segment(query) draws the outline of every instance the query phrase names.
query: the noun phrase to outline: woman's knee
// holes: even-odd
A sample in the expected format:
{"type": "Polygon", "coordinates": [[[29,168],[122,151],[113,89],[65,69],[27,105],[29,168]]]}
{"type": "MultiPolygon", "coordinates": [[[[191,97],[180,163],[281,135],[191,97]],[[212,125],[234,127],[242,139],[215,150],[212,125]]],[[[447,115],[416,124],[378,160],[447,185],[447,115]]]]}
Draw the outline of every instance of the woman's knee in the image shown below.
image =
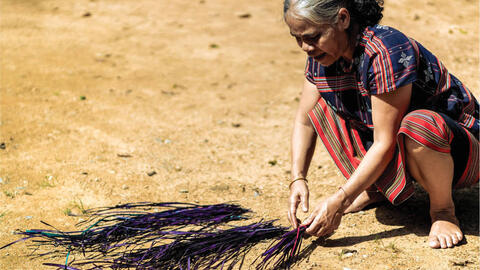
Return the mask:
{"type": "Polygon", "coordinates": [[[412,153],[416,153],[420,151],[425,147],[439,152],[446,153],[450,153],[450,144],[453,138],[452,133],[446,122],[438,112],[422,109],[420,110],[416,110],[409,113],[402,119],[402,122],[398,132],[399,135],[405,135],[405,148],[412,153]]]}
{"type": "Polygon", "coordinates": [[[421,144],[418,143],[408,136],[401,136],[404,142],[404,149],[405,153],[404,154],[406,169],[409,173],[411,175],[416,179],[422,178],[420,170],[418,163],[418,160],[421,159],[421,153],[424,148],[421,144]]]}
{"type": "Polygon", "coordinates": [[[425,146],[415,141],[415,140],[408,136],[403,136],[404,143],[405,149],[406,154],[408,158],[415,157],[421,154],[421,153],[425,148],[425,146]]]}

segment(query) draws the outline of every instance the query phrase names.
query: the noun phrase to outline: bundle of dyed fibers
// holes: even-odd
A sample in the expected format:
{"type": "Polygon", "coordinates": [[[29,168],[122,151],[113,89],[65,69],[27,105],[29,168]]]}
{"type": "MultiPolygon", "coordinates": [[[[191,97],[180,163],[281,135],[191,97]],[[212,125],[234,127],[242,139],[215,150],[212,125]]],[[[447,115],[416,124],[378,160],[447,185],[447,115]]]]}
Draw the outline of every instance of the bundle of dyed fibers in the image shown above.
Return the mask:
{"type": "Polygon", "coordinates": [[[236,226],[229,229],[221,230],[215,230],[208,232],[170,232],[173,234],[178,233],[178,238],[169,244],[157,245],[153,242],[149,247],[139,246],[126,251],[112,252],[105,254],[100,258],[70,264],[71,269],[78,267],[87,267],[87,269],[102,269],[106,268],[115,269],[224,269],[242,268],[245,256],[251,249],[255,245],[263,241],[277,238],[286,233],[286,228],[274,226],[272,221],[254,223],[244,226],[236,226]]]}
{"type": "Polygon", "coordinates": [[[39,257],[51,257],[66,256],[65,264],[51,263],[44,263],[44,265],[57,267],[59,269],[180,269],[230,269],[242,267],[245,256],[252,247],[262,241],[280,239],[254,262],[260,261],[257,269],[274,268],[289,268],[295,261],[305,228],[287,232],[286,228],[273,225],[273,221],[253,223],[245,226],[230,226],[223,230],[217,227],[233,220],[248,219],[244,215],[248,210],[233,204],[202,205],[178,203],[134,203],[94,209],[86,211],[91,216],[80,225],[92,224],[82,231],[38,230],[29,230],[18,233],[25,237],[0,248],[1,249],[19,241],[30,240],[39,257]],[[82,259],[75,262],[75,255],[83,253],[82,259]],[[51,250],[39,252],[46,248],[51,250]],[[158,211],[165,208],[168,210],[158,211]]]}
{"type": "Polygon", "coordinates": [[[286,233],[276,242],[271,245],[260,257],[261,261],[257,266],[256,269],[266,269],[270,267],[272,269],[289,269],[295,263],[298,256],[300,250],[303,237],[305,233],[306,227],[304,226],[299,226],[298,228],[290,231],[286,233]]]}
{"type": "Polygon", "coordinates": [[[167,231],[181,229],[188,225],[200,226],[200,230],[205,230],[211,226],[234,220],[247,219],[244,215],[248,210],[234,204],[201,205],[180,203],[131,203],[111,207],[86,210],[91,217],[78,225],[90,224],[87,229],[79,231],[61,231],[44,222],[55,230],[34,229],[16,233],[26,236],[1,248],[1,249],[17,242],[33,238],[34,245],[53,248],[55,249],[38,255],[40,256],[53,255],[51,256],[62,255],[72,251],[80,251],[84,254],[94,252],[105,253],[117,248],[127,248],[132,244],[137,245],[151,242],[153,238],[155,241],[172,238],[167,231]],[[169,209],[158,212],[148,212],[147,210],[157,210],[165,208],[169,209]]]}

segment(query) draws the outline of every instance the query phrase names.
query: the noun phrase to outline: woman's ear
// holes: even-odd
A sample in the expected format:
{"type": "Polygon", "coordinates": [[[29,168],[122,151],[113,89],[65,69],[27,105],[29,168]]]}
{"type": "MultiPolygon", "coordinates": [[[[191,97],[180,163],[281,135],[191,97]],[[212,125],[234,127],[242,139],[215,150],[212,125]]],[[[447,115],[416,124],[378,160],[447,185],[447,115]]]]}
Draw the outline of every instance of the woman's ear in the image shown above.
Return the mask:
{"type": "Polygon", "coordinates": [[[338,25],[340,29],[345,30],[349,28],[350,24],[350,16],[349,11],[345,8],[340,8],[338,12],[337,19],[337,25],[338,25]]]}

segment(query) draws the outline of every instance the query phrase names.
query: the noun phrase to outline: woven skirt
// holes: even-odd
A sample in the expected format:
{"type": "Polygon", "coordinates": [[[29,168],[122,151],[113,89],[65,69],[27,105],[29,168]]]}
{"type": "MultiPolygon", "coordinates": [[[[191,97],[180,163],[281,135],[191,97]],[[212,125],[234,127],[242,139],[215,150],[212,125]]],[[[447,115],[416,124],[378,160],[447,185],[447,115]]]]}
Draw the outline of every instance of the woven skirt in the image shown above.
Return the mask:
{"type": "MultiPolygon", "coordinates": [[[[457,188],[467,187],[479,182],[479,140],[462,126],[444,114],[428,110],[417,110],[409,113],[404,117],[397,135],[397,146],[392,160],[374,185],[391,203],[396,205],[405,201],[414,194],[413,178],[405,168],[405,159],[404,136],[408,136],[424,146],[439,152],[451,154],[454,162],[454,176],[452,187],[457,188]]],[[[308,114],[317,134],[322,141],[326,149],[341,172],[348,180],[360,163],[366,152],[373,142],[373,131],[358,123],[351,121],[346,121],[340,117],[320,98],[317,104],[308,114]]]]}

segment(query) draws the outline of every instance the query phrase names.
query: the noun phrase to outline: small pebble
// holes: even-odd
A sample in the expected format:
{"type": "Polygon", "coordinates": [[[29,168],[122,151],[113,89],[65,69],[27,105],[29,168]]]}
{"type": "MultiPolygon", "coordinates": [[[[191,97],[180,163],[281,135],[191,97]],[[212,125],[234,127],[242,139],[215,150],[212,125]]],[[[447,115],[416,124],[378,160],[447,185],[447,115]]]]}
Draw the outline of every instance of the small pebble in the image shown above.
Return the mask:
{"type": "Polygon", "coordinates": [[[165,139],[164,142],[166,144],[170,144],[171,142],[171,140],[167,139],[165,139]]]}
{"type": "Polygon", "coordinates": [[[129,188],[125,183],[123,186],[122,184],[122,189],[125,190],[129,189],[129,188]]]}
{"type": "Polygon", "coordinates": [[[26,218],[27,220],[32,219],[32,216],[25,216],[25,220],[26,218]]]}
{"type": "Polygon", "coordinates": [[[187,190],[180,190],[179,193],[189,193],[189,191],[187,190]]]}
{"type": "Polygon", "coordinates": [[[6,146],[4,142],[0,143],[0,149],[6,149],[6,146]]]}
{"type": "Polygon", "coordinates": [[[249,13],[240,13],[236,15],[238,16],[237,17],[244,19],[246,18],[250,18],[251,16],[251,14],[249,13]]]}
{"type": "Polygon", "coordinates": [[[260,196],[260,193],[256,191],[254,191],[254,197],[256,197],[260,196]]]}
{"type": "Polygon", "coordinates": [[[342,252],[342,256],[343,258],[347,258],[353,256],[355,252],[356,253],[359,251],[355,250],[343,249],[342,252]]]}
{"type": "Polygon", "coordinates": [[[178,172],[182,170],[182,167],[177,165],[176,167],[175,165],[175,170],[178,172]]]}
{"type": "Polygon", "coordinates": [[[93,180],[96,182],[100,182],[101,180],[101,178],[98,178],[98,177],[93,180]]]}
{"type": "Polygon", "coordinates": [[[151,172],[147,172],[148,177],[149,176],[152,176],[156,174],[156,171],[149,171],[151,172]]]}

